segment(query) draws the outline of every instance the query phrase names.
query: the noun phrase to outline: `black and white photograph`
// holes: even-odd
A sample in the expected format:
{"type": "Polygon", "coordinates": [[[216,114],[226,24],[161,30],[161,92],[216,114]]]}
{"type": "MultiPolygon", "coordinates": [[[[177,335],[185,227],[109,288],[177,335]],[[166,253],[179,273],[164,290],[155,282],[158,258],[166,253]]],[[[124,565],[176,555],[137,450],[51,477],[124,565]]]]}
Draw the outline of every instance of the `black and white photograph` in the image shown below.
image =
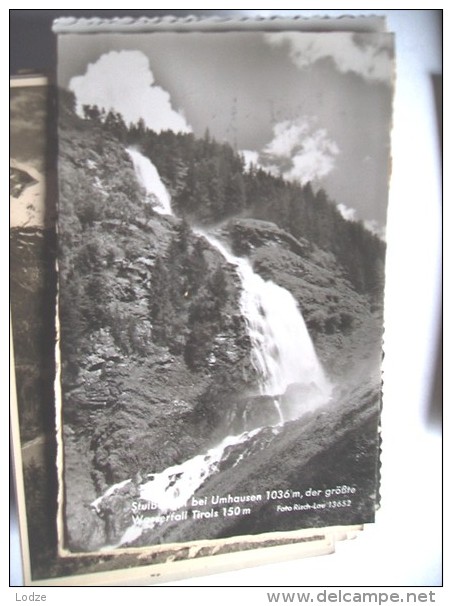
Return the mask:
{"type": "Polygon", "coordinates": [[[49,120],[50,89],[47,78],[40,76],[12,78],[10,93],[10,306],[15,394],[11,409],[15,423],[12,428],[16,446],[14,456],[16,475],[16,489],[23,498],[23,522],[22,535],[32,559],[42,561],[48,558],[57,539],[56,526],[57,504],[55,496],[57,489],[54,388],[55,368],[55,306],[57,275],[56,269],[55,194],[55,129],[52,138],[49,120]]]}
{"type": "Polygon", "coordinates": [[[16,495],[17,501],[15,515],[20,523],[23,568],[26,584],[42,583],[81,584],[88,578],[97,579],[109,574],[114,579],[127,568],[135,568],[134,580],[169,578],[167,567],[171,561],[171,573],[175,579],[188,574],[184,562],[191,560],[189,575],[205,571],[206,559],[216,556],[209,564],[210,571],[222,571],[231,567],[231,558],[243,565],[328,554],[334,552],[335,542],[356,536],[360,528],[315,529],[256,536],[245,541],[233,538],[212,544],[201,544],[195,548],[163,549],[149,555],[116,553],[107,558],[60,557],[58,553],[57,518],[58,496],[56,424],[54,390],[56,329],[55,322],[57,281],[56,206],[56,149],[55,90],[44,76],[24,76],[11,79],[10,110],[11,140],[10,171],[10,249],[12,364],[14,370],[11,403],[11,422],[16,495]]]}
{"type": "Polygon", "coordinates": [[[385,32],[303,32],[285,31],[62,33],[58,41],[59,131],[59,286],[58,315],[61,394],[57,420],[60,425],[60,545],[62,554],[108,553],[308,529],[356,526],[372,522],[379,503],[379,466],[385,239],[394,65],[393,35],[385,32]]]}

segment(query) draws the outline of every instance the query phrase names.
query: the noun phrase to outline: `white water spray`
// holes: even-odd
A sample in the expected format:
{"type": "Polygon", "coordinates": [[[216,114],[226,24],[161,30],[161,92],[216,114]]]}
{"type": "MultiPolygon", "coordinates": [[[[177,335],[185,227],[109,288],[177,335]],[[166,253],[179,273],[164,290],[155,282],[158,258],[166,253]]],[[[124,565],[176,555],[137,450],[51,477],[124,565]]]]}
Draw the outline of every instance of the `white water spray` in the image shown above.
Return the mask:
{"type": "Polygon", "coordinates": [[[171,215],[172,213],[170,195],[161,179],[159,174],[153,163],[146,157],[134,148],[128,148],[127,151],[133,163],[134,169],[138,180],[145,190],[149,198],[151,204],[156,212],[160,214],[171,215]]]}
{"type": "MultiPolygon", "coordinates": [[[[199,232],[213,246],[222,254],[226,261],[235,267],[242,285],[241,312],[246,321],[252,348],[251,354],[258,377],[258,390],[262,396],[272,396],[279,423],[272,431],[277,434],[285,421],[299,417],[304,412],[325,404],[330,398],[331,387],[324,374],[302,316],[292,293],[270,281],[266,281],[255,273],[249,260],[232,255],[214,236],[199,232]]],[[[219,471],[220,465],[229,452],[228,465],[234,467],[253,452],[253,440],[264,428],[260,427],[234,436],[227,436],[217,446],[178,465],[172,466],[159,473],[151,474],[137,487],[140,501],[153,504],[154,516],[137,516],[118,538],[117,547],[134,541],[147,529],[152,529],[163,523],[170,512],[176,512],[188,504],[191,498],[210,476],[219,471]]],[[[138,177],[148,194],[152,194],[154,209],[163,214],[172,214],[169,195],[152,163],[135,149],[128,149],[138,177]]],[[[92,506],[99,514],[109,507],[108,500],[129,487],[130,479],[109,488],[106,493],[93,502],[92,506]]]]}
{"type": "MultiPolygon", "coordinates": [[[[144,482],[139,485],[138,490],[140,503],[152,503],[155,516],[135,516],[131,525],[126,528],[115,547],[121,546],[138,538],[144,530],[155,528],[165,521],[165,516],[182,508],[187,504],[196,491],[205,481],[210,476],[217,472],[226,452],[230,452],[235,449],[230,462],[231,467],[237,465],[245,455],[242,446],[246,449],[246,443],[263,429],[260,428],[233,436],[228,436],[219,444],[203,454],[195,456],[178,465],[171,466],[159,473],[148,474],[144,482]]],[[[100,515],[109,508],[109,497],[120,494],[124,488],[130,489],[131,480],[126,480],[112,486],[101,496],[91,503],[91,507],[100,515]]]]}
{"type": "Polygon", "coordinates": [[[153,474],[151,479],[140,486],[140,498],[152,502],[157,505],[160,511],[164,512],[176,510],[185,505],[194,492],[198,489],[207,477],[217,470],[226,449],[242,444],[258,433],[259,429],[236,436],[228,436],[217,446],[208,450],[205,454],[195,456],[181,464],[170,467],[158,474],[153,474]],[[178,482],[181,478],[185,478],[183,482],[178,482]]]}
{"type": "MultiPolygon", "coordinates": [[[[227,261],[235,266],[242,283],[241,310],[246,321],[252,346],[253,363],[259,378],[259,390],[261,395],[282,396],[290,385],[306,385],[316,388],[310,390],[316,401],[311,407],[304,402],[300,412],[329,400],[330,387],[317,356],[302,315],[294,298],[290,292],[270,281],[266,281],[254,272],[250,262],[246,259],[234,256],[215,238],[204,233],[205,238],[220,251],[227,261]]],[[[275,404],[280,415],[284,416],[275,398],[275,404]]]]}

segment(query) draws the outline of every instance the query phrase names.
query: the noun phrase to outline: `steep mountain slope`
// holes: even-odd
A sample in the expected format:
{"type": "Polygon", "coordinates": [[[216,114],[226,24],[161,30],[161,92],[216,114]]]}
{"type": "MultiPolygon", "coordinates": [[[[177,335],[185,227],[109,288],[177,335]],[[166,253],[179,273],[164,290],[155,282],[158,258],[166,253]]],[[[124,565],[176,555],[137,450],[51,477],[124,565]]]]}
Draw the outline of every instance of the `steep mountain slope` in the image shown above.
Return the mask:
{"type": "MultiPolygon", "coordinates": [[[[288,485],[307,482],[310,461],[316,460],[319,486],[342,481],[361,486],[362,495],[348,521],[359,518],[363,507],[371,518],[374,503],[367,490],[377,474],[376,425],[378,421],[383,245],[359,228],[350,228],[328,201],[267,175],[245,173],[241,159],[227,146],[207,140],[197,141],[190,135],[159,134],[126,128],[119,118],[104,124],[95,113],[85,121],[75,116],[68,98],[62,106],[60,134],[60,306],[66,502],[66,516],[69,546],[75,551],[95,549],[120,538],[142,479],[205,452],[229,436],[260,425],[275,425],[275,403],[257,390],[258,372],[252,362],[250,337],[240,306],[241,283],[235,267],[192,226],[202,223],[235,253],[250,259],[257,273],[292,292],[305,318],[321,360],[334,387],[332,402],[316,414],[308,413],[277,431],[263,431],[264,441],[252,438],[244,452],[235,448],[238,468],[225,461],[199,491],[261,491],[278,481],[288,485]],[[176,217],[154,211],[153,200],[140,184],[129,149],[134,144],[150,156],[172,195],[176,217]],[[127,487],[103,511],[100,517],[88,505],[117,483],[127,487]],[[310,215],[314,204],[319,203],[323,222],[311,217],[309,230],[303,233],[301,215],[287,227],[297,202],[310,215]],[[348,453],[332,474],[328,462],[345,449],[348,453]],[[365,447],[370,450],[363,471],[356,462],[365,447]],[[326,244],[335,224],[337,229],[330,248],[326,244]],[[258,203],[257,196],[264,183],[269,187],[258,203]],[[340,239],[354,232],[356,238],[347,243],[340,239]],[[277,217],[275,202],[280,205],[281,217],[277,217]],[[306,438],[300,452],[299,439],[306,438]],[[359,439],[360,427],[366,438],[359,439]]],[[[229,519],[209,529],[209,536],[229,534],[242,527],[235,519],[229,519]]],[[[184,539],[193,531],[181,524],[175,535],[164,529],[156,534],[165,540],[184,539]]],[[[262,531],[271,513],[260,513],[261,522],[250,521],[250,532],[262,531]]],[[[320,522],[310,516],[292,519],[290,528],[320,522]]],[[[291,387],[298,398],[306,397],[306,387],[291,387]]],[[[276,394],[282,407],[289,394],[276,394]]],[[[336,513],[328,523],[339,523],[336,513]]]]}

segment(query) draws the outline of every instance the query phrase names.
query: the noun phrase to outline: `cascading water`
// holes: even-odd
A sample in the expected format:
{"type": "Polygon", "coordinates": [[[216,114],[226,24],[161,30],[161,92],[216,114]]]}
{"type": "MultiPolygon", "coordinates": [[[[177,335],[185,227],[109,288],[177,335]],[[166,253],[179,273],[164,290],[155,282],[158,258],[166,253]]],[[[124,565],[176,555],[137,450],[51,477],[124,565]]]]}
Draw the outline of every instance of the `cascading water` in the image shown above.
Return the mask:
{"type": "Polygon", "coordinates": [[[171,215],[172,213],[170,196],[156,168],[152,162],[135,148],[128,148],[127,151],[132,161],[137,178],[139,182],[143,187],[148,195],[151,203],[155,211],[161,214],[171,215]]]}
{"type": "MultiPolygon", "coordinates": [[[[289,292],[270,281],[266,281],[256,274],[248,260],[232,255],[226,247],[210,234],[198,232],[199,236],[204,238],[223,255],[227,262],[234,266],[242,284],[241,311],[246,321],[251,344],[253,362],[258,378],[257,390],[261,396],[272,397],[280,423],[270,430],[277,434],[285,422],[326,403],[330,397],[331,388],[316,355],[314,347],[295,299],[289,292]]],[[[145,529],[151,529],[163,523],[170,512],[176,512],[185,506],[208,478],[219,471],[220,465],[227,455],[229,468],[239,464],[253,451],[253,441],[266,427],[260,427],[240,434],[228,436],[217,446],[178,465],[172,466],[159,473],[151,473],[135,488],[141,502],[152,503],[155,515],[149,517],[137,516],[123,528],[122,533],[116,537],[116,547],[136,540],[145,529]]],[[[152,163],[135,149],[128,149],[139,179],[148,194],[152,194],[155,210],[163,214],[172,214],[169,195],[152,163]]],[[[117,497],[121,499],[121,493],[130,489],[132,480],[127,480],[109,488],[106,492],[92,503],[93,509],[103,517],[111,508],[110,499],[117,497]]]]}
{"type": "MultiPolygon", "coordinates": [[[[138,499],[142,502],[152,503],[155,511],[159,515],[148,518],[138,515],[133,520],[133,524],[127,527],[118,541],[117,546],[130,542],[139,537],[144,529],[150,529],[160,525],[169,512],[174,512],[185,506],[192,496],[208,477],[218,471],[226,451],[230,454],[231,466],[235,466],[243,456],[243,451],[241,447],[260,432],[262,428],[232,436],[228,436],[217,446],[178,465],[171,466],[159,473],[148,474],[146,480],[138,486],[138,499]]],[[[112,486],[100,497],[91,503],[91,507],[103,518],[110,507],[110,498],[130,488],[131,480],[127,480],[112,486]]]]}
{"type": "Polygon", "coordinates": [[[305,386],[303,399],[298,410],[292,403],[289,418],[294,418],[303,412],[326,402],[329,398],[331,389],[317,356],[311,339],[297,304],[290,292],[270,281],[266,281],[256,273],[247,259],[234,256],[215,238],[210,235],[203,234],[210,244],[218,249],[229,263],[234,265],[242,283],[241,306],[242,314],[246,321],[252,347],[253,363],[258,375],[258,387],[261,395],[274,396],[278,414],[285,420],[289,420],[280,407],[280,397],[286,393],[289,386],[305,386]]]}
{"type": "MultiPolygon", "coordinates": [[[[261,395],[275,396],[275,404],[281,423],[288,417],[282,411],[278,398],[284,394],[290,385],[303,385],[311,388],[304,390],[302,412],[325,402],[329,398],[330,387],[319,362],[305,323],[294,298],[290,292],[270,281],[265,281],[255,272],[247,259],[234,256],[214,236],[204,233],[199,233],[204,237],[220,252],[229,263],[235,266],[242,284],[241,311],[246,321],[252,345],[253,364],[258,374],[258,388],[261,395]]],[[[134,148],[127,148],[127,152],[131,157],[137,177],[148,195],[152,197],[154,210],[162,214],[172,214],[170,196],[156,168],[149,159],[134,148]]],[[[298,416],[296,410],[291,410],[290,418],[298,416]]]]}

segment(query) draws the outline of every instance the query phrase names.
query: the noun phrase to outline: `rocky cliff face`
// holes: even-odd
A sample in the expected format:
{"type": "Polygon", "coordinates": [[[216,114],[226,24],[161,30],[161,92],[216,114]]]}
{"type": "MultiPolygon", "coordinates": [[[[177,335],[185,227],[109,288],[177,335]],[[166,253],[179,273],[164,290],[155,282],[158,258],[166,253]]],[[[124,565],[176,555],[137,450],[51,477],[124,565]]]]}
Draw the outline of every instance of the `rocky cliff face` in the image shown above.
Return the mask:
{"type": "MultiPolygon", "coordinates": [[[[66,499],[66,517],[71,549],[96,549],[115,534],[106,521],[94,516],[88,505],[112,485],[135,478],[135,487],[145,474],[163,471],[215,446],[226,436],[264,425],[276,425],[279,419],[273,398],[256,395],[256,372],[250,358],[250,341],[240,309],[240,282],[233,266],[183,219],[157,214],[138,182],[126,146],[99,124],[88,124],[72,115],[63,120],[60,137],[60,305],[66,499]]],[[[224,223],[216,232],[238,256],[248,256],[256,272],[293,293],[315,343],[320,358],[332,382],[360,363],[364,377],[370,368],[379,368],[381,322],[367,295],[356,291],[333,255],[302,238],[298,239],[273,223],[244,217],[224,223]]],[[[281,407],[289,407],[293,395],[300,399],[308,387],[293,385],[280,399],[281,407]]],[[[297,439],[291,435],[290,449],[295,451],[297,439]]],[[[278,437],[282,452],[286,442],[278,437]]]]}
{"type": "Polygon", "coordinates": [[[228,402],[252,381],[254,371],[250,363],[249,343],[243,318],[238,311],[239,286],[237,276],[217,251],[179,219],[154,214],[136,180],[130,158],[116,141],[103,138],[102,147],[97,144],[99,133],[80,136],[70,128],[62,131],[62,139],[71,138],[71,144],[63,144],[60,165],[61,182],[60,261],[60,306],[65,467],[67,491],[66,510],[72,547],[101,545],[106,531],[92,528],[92,514],[80,502],[92,500],[109,486],[147,470],[160,471],[193,455],[214,443],[228,433],[233,423],[228,402]],[[85,487],[81,498],[79,486],[85,487]]]}
{"type": "Polygon", "coordinates": [[[317,353],[331,378],[343,378],[349,367],[363,356],[375,355],[375,346],[379,356],[382,325],[381,307],[375,305],[369,295],[357,292],[333,254],[321,249],[304,239],[297,239],[272,223],[253,219],[236,219],[231,222],[226,231],[236,253],[248,256],[252,262],[254,270],[266,280],[270,280],[287,289],[294,295],[316,346],[317,353]]]}

